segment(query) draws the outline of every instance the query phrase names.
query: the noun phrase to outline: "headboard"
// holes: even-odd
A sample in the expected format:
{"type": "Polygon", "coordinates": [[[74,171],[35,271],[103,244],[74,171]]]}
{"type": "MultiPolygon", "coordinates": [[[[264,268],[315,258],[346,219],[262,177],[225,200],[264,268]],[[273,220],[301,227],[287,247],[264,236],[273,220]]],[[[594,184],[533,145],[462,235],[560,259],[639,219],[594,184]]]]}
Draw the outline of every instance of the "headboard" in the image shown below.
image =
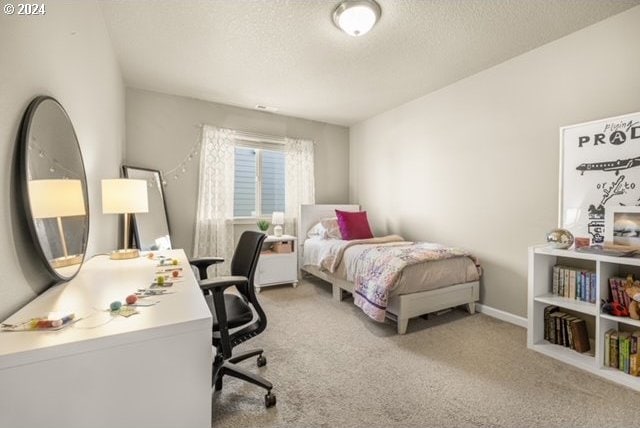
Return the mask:
{"type": "Polygon", "coordinates": [[[323,218],[331,217],[335,217],[335,211],[336,209],[344,211],[360,211],[360,206],[356,204],[320,204],[318,205],[301,205],[300,208],[297,231],[299,267],[302,267],[302,257],[304,241],[307,237],[307,233],[311,227],[312,227],[323,218]]]}

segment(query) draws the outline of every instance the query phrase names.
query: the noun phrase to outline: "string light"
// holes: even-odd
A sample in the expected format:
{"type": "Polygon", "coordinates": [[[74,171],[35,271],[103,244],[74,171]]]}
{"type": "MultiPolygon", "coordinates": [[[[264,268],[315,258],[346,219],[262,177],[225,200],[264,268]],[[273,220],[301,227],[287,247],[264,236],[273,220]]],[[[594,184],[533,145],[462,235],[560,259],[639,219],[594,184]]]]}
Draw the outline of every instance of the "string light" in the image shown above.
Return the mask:
{"type": "MultiPolygon", "coordinates": [[[[194,158],[198,156],[201,143],[201,138],[199,135],[197,139],[194,143],[186,156],[174,167],[167,170],[161,171],[163,177],[172,177],[174,182],[176,182],[184,175],[189,171],[191,165],[194,158]]],[[[162,182],[162,186],[167,187],[168,185],[167,180],[163,179],[162,182]]]]}
{"type": "Polygon", "coordinates": [[[45,160],[49,165],[48,171],[54,175],[58,172],[67,172],[62,176],[66,180],[69,176],[78,178],[79,177],[78,173],[66,167],[61,163],[57,160],[49,155],[46,150],[42,147],[35,141],[35,137],[32,137],[32,140],[28,147],[30,151],[34,149],[38,150],[38,157],[45,160]]]}

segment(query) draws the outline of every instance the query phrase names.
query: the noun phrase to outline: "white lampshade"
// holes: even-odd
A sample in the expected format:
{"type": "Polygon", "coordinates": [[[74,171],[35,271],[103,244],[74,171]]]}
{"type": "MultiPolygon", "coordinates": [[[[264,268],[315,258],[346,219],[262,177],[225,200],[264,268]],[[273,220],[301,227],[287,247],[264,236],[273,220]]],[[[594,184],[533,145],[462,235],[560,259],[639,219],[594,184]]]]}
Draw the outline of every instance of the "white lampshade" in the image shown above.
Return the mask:
{"type": "Polygon", "coordinates": [[[381,10],[379,5],[373,0],[345,0],[334,10],[333,17],[334,23],[341,29],[348,34],[355,37],[364,35],[372,29],[381,15],[381,10]]]}
{"type": "Polygon", "coordinates": [[[60,179],[44,179],[42,180],[30,180],[28,183],[28,190],[31,210],[33,218],[50,218],[86,215],[82,184],[80,180],[60,179]]]}
{"type": "Polygon", "coordinates": [[[273,212],[272,217],[272,224],[275,225],[283,225],[284,223],[284,213],[282,212],[273,212]]]}
{"type": "Polygon", "coordinates": [[[102,179],[102,210],[104,214],[142,213],[148,212],[148,205],[147,184],[147,180],[125,179],[102,179]]]}

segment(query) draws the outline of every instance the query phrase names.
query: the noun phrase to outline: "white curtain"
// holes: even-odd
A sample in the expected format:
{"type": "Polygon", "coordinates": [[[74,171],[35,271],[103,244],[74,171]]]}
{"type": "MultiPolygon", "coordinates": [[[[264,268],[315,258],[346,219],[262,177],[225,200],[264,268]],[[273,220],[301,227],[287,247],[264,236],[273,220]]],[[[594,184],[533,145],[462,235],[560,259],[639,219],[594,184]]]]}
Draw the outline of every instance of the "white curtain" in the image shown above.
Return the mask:
{"type": "Polygon", "coordinates": [[[224,257],[225,263],[213,266],[217,269],[217,275],[228,275],[234,245],[233,226],[234,161],[234,144],[233,131],[228,129],[221,129],[205,125],[203,126],[200,162],[199,184],[193,257],[215,256],[224,257]]]}
{"type": "Polygon", "coordinates": [[[296,235],[296,219],[299,214],[300,204],[311,204],[315,203],[314,160],[314,145],[312,141],[308,140],[285,138],[285,234],[296,235]]]}

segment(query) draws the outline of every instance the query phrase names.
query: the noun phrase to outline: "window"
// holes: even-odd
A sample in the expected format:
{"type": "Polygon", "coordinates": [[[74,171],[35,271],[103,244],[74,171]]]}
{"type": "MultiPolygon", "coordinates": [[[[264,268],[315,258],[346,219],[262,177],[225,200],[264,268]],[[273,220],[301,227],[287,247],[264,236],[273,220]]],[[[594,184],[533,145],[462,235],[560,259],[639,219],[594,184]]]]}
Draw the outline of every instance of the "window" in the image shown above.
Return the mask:
{"type": "Polygon", "coordinates": [[[234,217],[252,217],[269,216],[275,211],[284,211],[285,199],[285,156],[284,152],[272,150],[243,147],[235,147],[234,203],[234,217]]]}

